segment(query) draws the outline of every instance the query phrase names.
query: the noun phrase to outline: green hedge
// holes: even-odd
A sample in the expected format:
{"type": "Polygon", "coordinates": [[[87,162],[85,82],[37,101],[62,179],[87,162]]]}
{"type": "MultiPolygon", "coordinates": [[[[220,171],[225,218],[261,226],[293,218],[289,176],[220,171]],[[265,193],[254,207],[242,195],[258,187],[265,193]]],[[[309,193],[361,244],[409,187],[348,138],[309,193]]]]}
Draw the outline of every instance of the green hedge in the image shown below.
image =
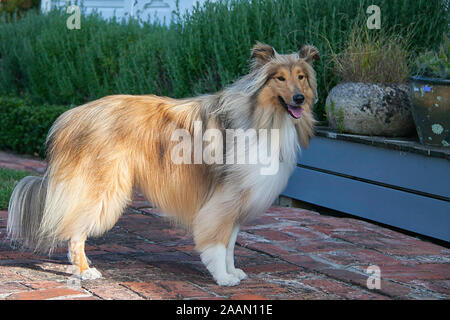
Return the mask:
{"type": "Polygon", "coordinates": [[[70,108],[63,106],[45,105],[33,106],[30,101],[14,98],[0,97],[0,149],[44,157],[45,155],[45,140],[48,132],[51,126],[58,116],[70,108]]]}
{"type": "Polygon", "coordinates": [[[323,106],[327,93],[337,81],[330,68],[330,49],[339,52],[344,44],[349,30],[355,25],[365,29],[368,15],[365,11],[368,6],[374,4],[381,8],[381,31],[372,30],[373,34],[379,32],[410,34],[412,51],[419,52],[426,48],[434,48],[438,46],[443,33],[447,31],[448,13],[445,8],[445,0],[277,0],[225,0],[196,7],[190,15],[179,15],[179,19],[168,28],[153,24],[140,25],[136,21],[126,22],[117,21],[107,22],[94,15],[81,18],[81,30],[70,30],[66,28],[66,19],[70,16],[62,11],[42,15],[35,12],[29,13],[16,22],[0,24],[0,95],[28,95],[33,103],[70,104],[80,104],[106,95],[119,93],[142,94],[152,93],[177,97],[182,97],[216,91],[248,71],[249,50],[256,40],[271,44],[280,52],[294,51],[303,43],[315,44],[321,51],[323,59],[317,66],[320,96],[317,113],[322,118],[323,106]]]}
{"type": "Polygon", "coordinates": [[[70,16],[63,11],[53,11],[45,15],[32,11],[25,14],[21,19],[8,23],[0,23],[0,95],[27,97],[27,101],[0,98],[0,149],[10,149],[18,152],[43,155],[45,137],[52,123],[67,107],[49,105],[77,105],[109,94],[159,94],[177,98],[217,91],[248,71],[249,50],[256,40],[271,44],[281,53],[298,50],[299,45],[307,43],[317,45],[323,59],[317,64],[319,97],[316,112],[319,119],[324,119],[323,108],[328,91],[338,82],[332,71],[331,50],[335,53],[342,51],[350,30],[356,27],[366,28],[366,8],[373,3],[381,8],[382,30],[370,30],[374,35],[381,32],[408,36],[412,54],[437,47],[448,27],[448,12],[445,8],[445,0],[284,0],[272,1],[224,0],[197,7],[188,15],[178,14],[177,22],[167,27],[156,24],[140,24],[135,21],[105,21],[95,14],[82,17],[80,30],[66,29],[66,19],[70,16]]]}
{"type": "Polygon", "coordinates": [[[30,172],[19,170],[12,170],[4,168],[0,168],[0,210],[8,208],[9,201],[14,188],[21,179],[27,176],[36,175],[30,172]]]}
{"type": "Polygon", "coordinates": [[[35,8],[39,8],[42,0],[4,0],[0,2],[0,23],[3,19],[5,21],[9,21],[15,18],[19,18],[28,10],[35,8]]]}

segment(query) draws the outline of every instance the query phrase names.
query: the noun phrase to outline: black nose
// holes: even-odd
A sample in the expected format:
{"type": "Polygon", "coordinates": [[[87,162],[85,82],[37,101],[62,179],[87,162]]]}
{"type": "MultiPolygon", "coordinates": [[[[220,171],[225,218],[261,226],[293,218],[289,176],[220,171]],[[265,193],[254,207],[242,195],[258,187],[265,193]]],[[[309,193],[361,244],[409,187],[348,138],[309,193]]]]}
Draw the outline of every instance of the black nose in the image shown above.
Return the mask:
{"type": "Polygon", "coordinates": [[[303,94],[295,94],[293,97],[293,101],[297,104],[301,104],[303,103],[305,98],[303,94]]]}

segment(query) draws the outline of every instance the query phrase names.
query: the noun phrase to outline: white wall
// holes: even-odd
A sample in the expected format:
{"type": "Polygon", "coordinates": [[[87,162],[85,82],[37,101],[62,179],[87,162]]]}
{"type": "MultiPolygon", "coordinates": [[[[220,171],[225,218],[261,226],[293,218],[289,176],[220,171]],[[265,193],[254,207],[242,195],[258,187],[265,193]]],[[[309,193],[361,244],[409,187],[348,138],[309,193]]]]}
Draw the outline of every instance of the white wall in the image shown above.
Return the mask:
{"type": "MultiPolygon", "coordinates": [[[[138,16],[145,20],[152,20],[156,17],[161,21],[169,22],[172,18],[172,13],[176,8],[176,0],[80,0],[76,1],[72,0],[41,0],[41,10],[45,12],[54,7],[66,7],[71,4],[76,4],[85,9],[85,13],[90,13],[94,10],[97,10],[106,19],[115,16],[120,18],[133,16],[134,17],[138,16]]],[[[202,3],[206,0],[179,0],[179,7],[182,13],[183,11],[191,9],[196,2],[202,3]]]]}

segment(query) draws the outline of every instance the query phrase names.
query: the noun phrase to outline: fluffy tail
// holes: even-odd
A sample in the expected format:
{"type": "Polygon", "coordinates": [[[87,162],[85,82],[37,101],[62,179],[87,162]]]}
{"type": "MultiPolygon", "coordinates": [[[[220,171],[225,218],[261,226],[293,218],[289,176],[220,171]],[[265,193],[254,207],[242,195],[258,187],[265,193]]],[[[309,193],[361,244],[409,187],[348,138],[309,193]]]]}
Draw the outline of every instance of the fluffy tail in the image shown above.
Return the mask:
{"type": "Polygon", "coordinates": [[[53,245],[46,240],[47,236],[42,231],[40,227],[42,222],[47,190],[47,179],[42,177],[28,176],[20,181],[16,186],[13,192],[9,203],[7,227],[8,236],[14,244],[18,244],[23,248],[41,252],[46,251],[51,251],[53,245]]]}

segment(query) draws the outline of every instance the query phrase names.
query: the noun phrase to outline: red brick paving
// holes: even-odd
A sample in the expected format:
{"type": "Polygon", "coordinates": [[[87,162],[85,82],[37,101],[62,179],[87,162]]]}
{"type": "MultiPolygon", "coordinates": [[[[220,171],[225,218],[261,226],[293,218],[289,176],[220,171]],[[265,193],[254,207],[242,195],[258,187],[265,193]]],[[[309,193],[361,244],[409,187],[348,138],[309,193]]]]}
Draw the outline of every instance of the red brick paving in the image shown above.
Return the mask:
{"type": "MultiPolygon", "coordinates": [[[[247,272],[249,278],[236,287],[220,287],[215,284],[193,249],[192,237],[182,229],[177,228],[161,217],[161,213],[150,205],[137,193],[134,202],[126,211],[114,228],[102,237],[88,240],[86,250],[93,264],[103,275],[103,279],[80,281],[71,279],[64,248],[58,249],[52,257],[42,256],[11,249],[5,239],[7,211],[0,211],[0,299],[242,299],[450,299],[450,249],[357,219],[332,217],[301,209],[278,207],[272,207],[263,215],[242,229],[239,235],[236,250],[236,264],[247,272]],[[378,265],[381,271],[381,289],[369,290],[366,285],[368,276],[365,269],[371,265],[378,265]]],[[[33,171],[41,175],[45,169],[45,163],[37,159],[20,157],[0,151],[0,167],[33,171]]]]}

